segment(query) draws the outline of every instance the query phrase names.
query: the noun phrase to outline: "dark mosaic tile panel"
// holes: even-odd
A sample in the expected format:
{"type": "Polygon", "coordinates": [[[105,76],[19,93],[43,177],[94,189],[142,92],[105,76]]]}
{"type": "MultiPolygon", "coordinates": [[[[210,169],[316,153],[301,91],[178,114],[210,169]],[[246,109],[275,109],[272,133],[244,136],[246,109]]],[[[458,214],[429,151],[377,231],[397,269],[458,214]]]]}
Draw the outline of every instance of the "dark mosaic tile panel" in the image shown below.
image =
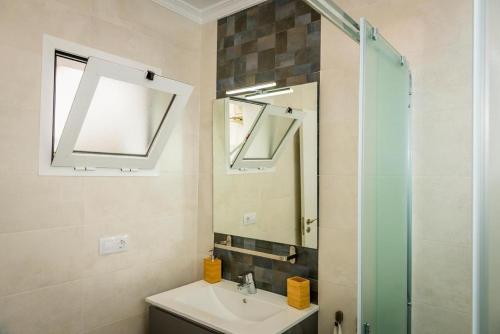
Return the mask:
{"type": "Polygon", "coordinates": [[[299,26],[288,30],[287,33],[287,50],[290,51],[296,51],[305,48],[307,43],[307,36],[308,36],[306,27],[304,26],[299,26]]]}
{"type": "Polygon", "coordinates": [[[258,15],[258,25],[263,25],[272,23],[276,20],[275,17],[275,9],[276,7],[274,1],[267,1],[257,6],[258,8],[256,15],[258,15]]]}
{"type": "Polygon", "coordinates": [[[276,77],[275,72],[276,71],[271,70],[264,72],[260,72],[256,74],[256,83],[274,81],[276,77]]]}
{"type": "Polygon", "coordinates": [[[320,22],[321,16],[302,0],[270,0],[222,19],[218,20],[217,63],[217,97],[225,97],[225,91],[268,81],[276,81],[279,87],[290,85],[301,84],[313,81],[319,81],[320,55],[320,22]]]}
{"type": "Polygon", "coordinates": [[[238,87],[242,87],[254,85],[256,81],[256,76],[257,75],[248,73],[243,75],[235,77],[233,81],[229,81],[226,90],[236,86],[238,87]]]}
{"type": "Polygon", "coordinates": [[[246,73],[246,57],[236,58],[235,60],[233,64],[234,64],[234,75],[237,76],[245,75],[246,73]]]}
{"type": "Polygon", "coordinates": [[[294,17],[290,17],[278,21],[276,22],[275,29],[276,33],[283,32],[285,32],[295,26],[295,19],[294,17]]]}
{"type": "Polygon", "coordinates": [[[306,47],[311,48],[319,48],[321,41],[321,36],[319,30],[318,32],[308,33],[306,39],[306,47]]]}
{"type": "Polygon", "coordinates": [[[249,74],[253,74],[257,72],[258,68],[258,54],[256,53],[251,53],[246,56],[246,73],[249,74]]]}
{"type": "Polygon", "coordinates": [[[247,59],[251,54],[255,54],[255,56],[257,56],[256,51],[257,53],[257,40],[251,40],[253,41],[246,42],[241,45],[241,53],[247,55],[247,59]]]}
{"type": "Polygon", "coordinates": [[[308,13],[298,16],[295,17],[295,25],[299,26],[297,25],[305,26],[310,23],[311,23],[311,13],[308,13]]]}
{"type": "Polygon", "coordinates": [[[275,68],[275,49],[273,48],[271,49],[265,50],[258,53],[258,69],[259,73],[262,72],[272,70],[275,68]]]}
{"type": "Polygon", "coordinates": [[[277,32],[276,35],[275,39],[276,43],[275,49],[278,56],[283,53],[288,53],[287,50],[287,35],[286,31],[280,31],[282,32],[277,32]]]}
{"type": "Polygon", "coordinates": [[[276,44],[275,35],[273,34],[271,35],[269,35],[258,38],[257,43],[257,51],[261,52],[269,49],[274,49],[274,48],[276,44]]]}
{"type": "Polygon", "coordinates": [[[271,34],[273,34],[276,32],[275,29],[275,23],[263,23],[258,25],[255,31],[257,39],[258,38],[271,34]]]}
{"type": "MultiPolygon", "coordinates": [[[[311,285],[311,301],[316,304],[318,300],[318,250],[301,247],[297,247],[297,252],[298,256],[295,264],[258,257],[219,249],[215,249],[215,256],[221,258],[222,264],[223,278],[237,282],[238,276],[245,272],[250,271],[254,272],[257,288],[262,289],[283,295],[287,294],[286,290],[287,286],[286,282],[287,278],[294,276],[299,276],[310,279],[311,285]]],[[[232,236],[232,245],[238,247],[281,255],[287,255],[289,251],[289,245],[254,239],[232,236]]],[[[226,240],[226,234],[214,233],[214,242],[218,242],[226,240]]]]}

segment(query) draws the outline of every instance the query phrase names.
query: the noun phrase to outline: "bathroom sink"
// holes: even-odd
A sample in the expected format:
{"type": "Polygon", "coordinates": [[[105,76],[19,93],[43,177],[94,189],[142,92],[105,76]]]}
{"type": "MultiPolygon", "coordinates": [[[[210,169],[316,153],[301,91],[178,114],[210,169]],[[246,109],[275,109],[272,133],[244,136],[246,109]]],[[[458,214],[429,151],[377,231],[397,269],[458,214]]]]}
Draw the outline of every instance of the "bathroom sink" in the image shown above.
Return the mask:
{"type": "Polygon", "coordinates": [[[228,284],[231,290],[226,288],[226,284],[207,285],[205,284],[195,284],[202,287],[200,288],[191,289],[182,295],[178,296],[176,300],[202,312],[208,312],[225,320],[230,321],[240,321],[257,322],[265,320],[277,314],[286,310],[285,306],[271,303],[255,298],[248,297],[237,292],[233,291],[234,285],[228,284]]]}
{"type": "Polygon", "coordinates": [[[149,304],[225,333],[243,334],[252,333],[282,333],[318,310],[318,306],[313,304],[307,309],[301,311],[287,305],[286,297],[259,289],[255,295],[244,295],[237,291],[237,285],[233,282],[224,280],[215,284],[210,284],[204,281],[199,281],[149,297],[146,300],[149,304]]]}

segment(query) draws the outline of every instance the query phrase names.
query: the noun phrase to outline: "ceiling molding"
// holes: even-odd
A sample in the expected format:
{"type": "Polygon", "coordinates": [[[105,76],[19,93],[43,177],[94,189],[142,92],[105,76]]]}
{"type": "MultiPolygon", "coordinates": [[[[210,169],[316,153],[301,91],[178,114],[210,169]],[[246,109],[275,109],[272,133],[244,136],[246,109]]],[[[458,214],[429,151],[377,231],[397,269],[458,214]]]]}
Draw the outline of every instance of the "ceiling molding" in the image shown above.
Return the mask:
{"type": "Polygon", "coordinates": [[[189,19],[199,24],[207,23],[232,14],[245,9],[262,2],[266,0],[221,0],[218,2],[203,9],[200,9],[182,0],[151,0],[156,3],[189,19]]]}
{"type": "Polygon", "coordinates": [[[218,19],[235,13],[253,6],[264,1],[265,0],[222,0],[214,5],[207,7],[202,13],[202,22],[204,23],[216,20],[218,19]]]}
{"type": "Polygon", "coordinates": [[[162,6],[195,22],[199,24],[203,24],[201,17],[201,10],[181,0],[151,0],[154,2],[162,6]]]}

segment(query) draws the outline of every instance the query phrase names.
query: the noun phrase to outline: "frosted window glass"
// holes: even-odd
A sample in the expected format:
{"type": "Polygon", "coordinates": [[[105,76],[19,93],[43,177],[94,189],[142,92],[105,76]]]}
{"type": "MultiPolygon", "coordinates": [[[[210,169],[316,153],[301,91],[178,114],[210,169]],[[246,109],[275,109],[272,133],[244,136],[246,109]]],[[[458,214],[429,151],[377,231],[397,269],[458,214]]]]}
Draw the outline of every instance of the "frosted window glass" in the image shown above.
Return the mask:
{"type": "Polygon", "coordinates": [[[261,120],[259,122],[259,126],[257,134],[250,146],[244,157],[245,160],[272,159],[289,129],[292,125],[295,119],[281,116],[277,116],[266,113],[264,113],[261,120]]]}
{"type": "Polygon", "coordinates": [[[361,236],[361,317],[362,325],[369,326],[370,333],[391,334],[400,334],[407,333],[408,316],[409,272],[408,251],[411,247],[408,243],[411,220],[411,180],[409,155],[410,123],[409,100],[410,78],[408,67],[401,64],[401,59],[385,41],[382,37],[372,38],[372,27],[363,21],[360,29],[364,29],[362,36],[361,73],[363,101],[361,113],[362,128],[361,173],[361,205],[359,209],[361,236]]]}
{"type": "Polygon", "coordinates": [[[105,77],[101,77],[98,84],[77,141],[75,147],[75,152],[89,152],[107,154],[114,154],[146,156],[150,147],[173,98],[172,94],[105,77]]]}
{"type": "Polygon", "coordinates": [[[67,119],[86,65],[84,62],[66,58],[61,56],[56,56],[55,94],[54,115],[53,151],[54,153],[56,150],[67,119]]]}

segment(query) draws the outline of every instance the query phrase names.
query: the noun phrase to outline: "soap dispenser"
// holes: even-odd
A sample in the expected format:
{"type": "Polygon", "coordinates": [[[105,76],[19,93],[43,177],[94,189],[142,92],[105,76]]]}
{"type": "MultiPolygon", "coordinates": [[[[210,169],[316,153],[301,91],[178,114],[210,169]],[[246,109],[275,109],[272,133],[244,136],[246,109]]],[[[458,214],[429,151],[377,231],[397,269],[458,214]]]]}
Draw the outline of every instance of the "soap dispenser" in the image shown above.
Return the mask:
{"type": "Polygon", "coordinates": [[[204,280],[211,284],[215,283],[220,282],[222,278],[221,271],[221,260],[214,257],[213,253],[213,249],[209,251],[210,255],[204,259],[204,280]]]}

